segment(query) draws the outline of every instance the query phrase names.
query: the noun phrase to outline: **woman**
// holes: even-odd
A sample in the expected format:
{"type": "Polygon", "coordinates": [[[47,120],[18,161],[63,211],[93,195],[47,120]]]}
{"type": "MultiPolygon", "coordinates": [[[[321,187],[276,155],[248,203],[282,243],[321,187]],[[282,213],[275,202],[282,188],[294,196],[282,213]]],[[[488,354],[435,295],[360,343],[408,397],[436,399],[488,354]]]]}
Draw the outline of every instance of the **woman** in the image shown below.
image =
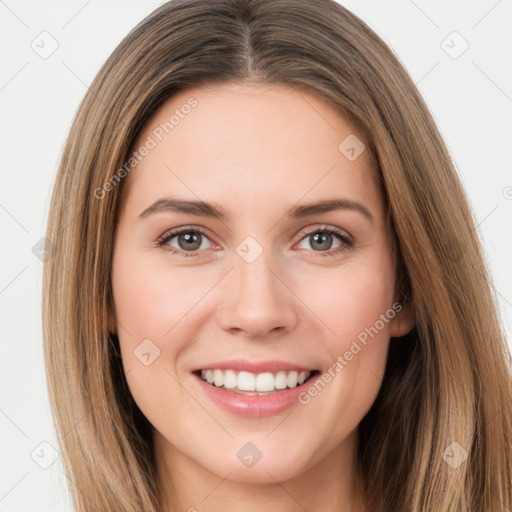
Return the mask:
{"type": "Polygon", "coordinates": [[[120,43],[98,74],[80,108],[66,144],[53,195],[47,237],[57,246],[44,271],[44,335],[49,391],[76,510],[263,510],[428,511],[498,511],[511,509],[512,442],[510,357],[499,322],[480,245],[463,189],[431,115],[404,69],[381,39],[346,9],[332,1],[280,0],[178,0],[164,4],[142,22],[120,43]]]}

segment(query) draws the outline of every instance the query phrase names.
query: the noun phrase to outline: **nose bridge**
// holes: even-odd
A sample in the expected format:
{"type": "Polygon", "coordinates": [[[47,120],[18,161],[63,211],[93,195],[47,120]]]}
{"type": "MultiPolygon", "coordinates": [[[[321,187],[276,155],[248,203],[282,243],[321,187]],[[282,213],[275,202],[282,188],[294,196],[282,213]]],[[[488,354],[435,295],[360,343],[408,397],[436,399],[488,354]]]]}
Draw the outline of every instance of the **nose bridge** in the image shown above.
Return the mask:
{"type": "Polygon", "coordinates": [[[263,294],[267,303],[276,299],[275,294],[279,294],[280,290],[275,290],[279,283],[270,268],[278,268],[278,262],[274,257],[275,253],[268,240],[265,247],[261,244],[252,236],[247,236],[236,248],[236,254],[233,256],[234,260],[234,274],[235,286],[241,299],[253,295],[254,299],[263,294]]]}
{"type": "Polygon", "coordinates": [[[292,328],[297,319],[294,309],[293,296],[275,273],[279,275],[279,266],[272,256],[273,252],[270,248],[266,251],[253,240],[247,240],[240,244],[234,257],[234,267],[229,280],[228,292],[222,302],[221,324],[224,329],[240,329],[253,336],[263,336],[274,330],[287,330],[292,328]]]}
{"type": "Polygon", "coordinates": [[[276,289],[280,284],[271,270],[272,267],[276,267],[275,261],[272,262],[271,251],[267,250],[256,258],[254,261],[247,261],[241,258],[235,263],[235,275],[237,292],[243,301],[247,297],[256,299],[263,298],[268,305],[271,301],[277,300],[277,296],[280,295],[280,290],[276,289]]]}

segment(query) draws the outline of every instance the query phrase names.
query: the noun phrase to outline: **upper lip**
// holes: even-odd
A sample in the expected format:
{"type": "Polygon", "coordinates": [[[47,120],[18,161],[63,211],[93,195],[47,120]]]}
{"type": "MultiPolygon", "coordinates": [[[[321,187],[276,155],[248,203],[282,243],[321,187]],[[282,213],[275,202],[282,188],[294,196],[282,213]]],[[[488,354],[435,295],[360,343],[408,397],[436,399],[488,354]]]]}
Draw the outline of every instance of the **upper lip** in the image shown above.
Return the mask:
{"type": "Polygon", "coordinates": [[[286,361],[276,360],[265,360],[259,361],[244,359],[234,359],[232,360],[227,360],[210,363],[203,365],[192,370],[194,373],[201,370],[226,369],[230,369],[238,371],[245,371],[257,374],[259,373],[270,372],[274,373],[280,371],[307,371],[311,372],[317,369],[315,368],[286,361]]]}

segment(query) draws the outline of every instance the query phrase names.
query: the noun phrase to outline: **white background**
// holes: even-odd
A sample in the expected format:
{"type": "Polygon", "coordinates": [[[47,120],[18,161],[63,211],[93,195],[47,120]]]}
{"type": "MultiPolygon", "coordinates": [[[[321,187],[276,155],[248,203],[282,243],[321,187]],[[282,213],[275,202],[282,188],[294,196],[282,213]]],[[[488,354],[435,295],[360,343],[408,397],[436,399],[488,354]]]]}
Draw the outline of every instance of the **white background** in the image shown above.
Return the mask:
{"type": "MultiPolygon", "coordinates": [[[[47,2],[0,0],[0,44],[2,59],[0,69],[0,130],[1,156],[0,220],[2,239],[0,285],[1,336],[0,373],[0,511],[71,511],[71,504],[60,458],[47,469],[42,469],[34,460],[46,465],[52,461],[52,446],[57,447],[50,413],[43,364],[40,304],[42,263],[31,250],[44,235],[51,189],[64,142],[79,103],[100,67],[124,36],[161,2],[80,0],[47,2]],[[37,44],[44,30],[57,41],[58,49],[45,60],[30,47],[37,44]]],[[[512,324],[512,245],[510,233],[512,222],[511,122],[512,108],[512,2],[508,0],[455,1],[397,0],[351,0],[340,2],[365,21],[390,45],[409,72],[425,98],[443,134],[468,194],[478,228],[494,278],[496,291],[509,343],[512,324]],[[464,48],[464,39],[470,46],[459,58],[451,58],[464,48]]]]}

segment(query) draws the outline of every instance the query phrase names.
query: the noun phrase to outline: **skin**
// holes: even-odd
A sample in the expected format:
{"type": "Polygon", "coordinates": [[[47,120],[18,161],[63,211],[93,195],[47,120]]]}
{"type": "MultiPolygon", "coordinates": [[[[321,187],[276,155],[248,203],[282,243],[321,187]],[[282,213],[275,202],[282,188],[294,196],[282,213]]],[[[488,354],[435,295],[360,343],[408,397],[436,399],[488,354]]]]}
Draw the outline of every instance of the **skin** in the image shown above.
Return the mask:
{"type": "MultiPolygon", "coordinates": [[[[146,124],[135,145],[139,148],[155,129],[193,96],[199,103],[152,149],[125,179],[113,260],[114,311],[110,329],[119,335],[124,370],[133,398],[155,429],[154,444],[161,497],[165,511],[262,511],[271,503],[273,509],[285,512],[331,510],[362,511],[361,497],[354,489],[354,466],[358,424],[373,404],[382,382],[390,338],[405,335],[415,325],[411,306],[405,305],[307,405],[296,404],[281,413],[266,417],[247,418],[225,411],[207,397],[190,371],[202,364],[243,356],[254,360],[281,359],[327,371],[366,327],[372,326],[398,300],[390,238],[383,201],[375,180],[375,169],[367,150],[351,162],[337,147],[355,129],[329,104],[313,95],[283,85],[244,83],[189,89],[165,102],[146,124]],[[170,196],[218,203],[229,213],[225,220],[167,211],[139,218],[142,211],[162,197],[170,196]],[[156,240],[169,229],[189,226],[202,228],[208,233],[191,257],[184,257],[157,246],[156,240]],[[337,210],[293,220],[284,216],[292,206],[334,198],[345,198],[362,203],[372,213],[373,222],[355,210],[337,210]],[[333,235],[317,246],[306,228],[337,227],[350,235],[355,243],[340,253],[322,256],[346,244],[333,235]],[[264,252],[249,264],[235,250],[248,235],[255,239],[264,252]],[[145,338],[159,348],[161,354],[147,367],[133,353],[145,338]],[[261,451],[263,457],[249,469],[235,455],[249,441],[261,451]]],[[[176,236],[167,245],[187,253],[187,245],[176,236]]]]}

